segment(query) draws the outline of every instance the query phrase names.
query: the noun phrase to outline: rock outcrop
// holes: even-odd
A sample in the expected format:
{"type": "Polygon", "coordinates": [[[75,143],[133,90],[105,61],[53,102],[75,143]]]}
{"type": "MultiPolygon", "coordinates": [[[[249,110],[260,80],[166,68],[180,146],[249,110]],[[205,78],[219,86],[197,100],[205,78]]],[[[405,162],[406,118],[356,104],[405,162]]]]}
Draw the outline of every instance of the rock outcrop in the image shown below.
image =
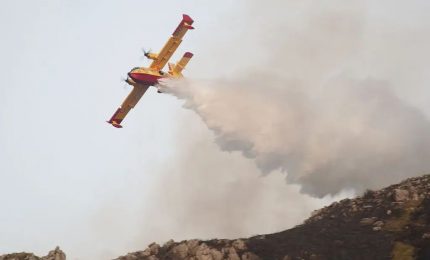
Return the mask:
{"type": "Polygon", "coordinates": [[[257,236],[246,239],[229,240],[223,239],[217,239],[205,241],[197,240],[190,240],[178,242],[169,241],[162,246],[154,243],[143,251],[130,253],[115,260],[156,260],[160,259],[183,260],[249,260],[266,259],[271,260],[278,259],[282,260],[307,259],[430,259],[430,174],[421,177],[413,178],[377,191],[368,190],[361,196],[354,199],[346,199],[316,211],[303,224],[279,233],[257,236]]]}
{"type": "Polygon", "coordinates": [[[117,260],[152,259],[150,260],[161,259],[167,259],[178,260],[183,259],[206,260],[220,260],[224,259],[239,260],[255,260],[260,259],[257,255],[247,250],[245,241],[240,239],[231,241],[232,240],[212,240],[203,242],[199,240],[190,240],[179,242],[169,241],[162,246],[154,243],[148,246],[148,248],[143,251],[136,252],[117,258],[117,260]]]}
{"type": "Polygon", "coordinates": [[[22,252],[23,253],[15,253],[11,254],[3,255],[0,256],[0,260],[66,260],[66,256],[62,250],[58,247],[55,248],[55,249],[49,252],[47,256],[41,257],[40,257],[33,255],[35,254],[22,252]]]}

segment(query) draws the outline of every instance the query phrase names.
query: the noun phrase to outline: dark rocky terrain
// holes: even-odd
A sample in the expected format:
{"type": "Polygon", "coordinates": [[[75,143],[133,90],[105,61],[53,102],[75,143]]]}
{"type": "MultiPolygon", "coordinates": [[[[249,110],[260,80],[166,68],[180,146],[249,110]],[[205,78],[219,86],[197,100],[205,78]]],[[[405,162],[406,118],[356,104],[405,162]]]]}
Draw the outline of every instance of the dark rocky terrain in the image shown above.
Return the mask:
{"type": "Polygon", "coordinates": [[[279,259],[283,260],[304,259],[325,259],[329,260],[344,259],[430,259],[430,174],[420,177],[408,179],[398,184],[376,191],[366,191],[363,196],[352,199],[346,199],[316,211],[303,224],[288,230],[277,233],[236,240],[216,239],[207,241],[193,240],[178,242],[170,241],[161,246],[155,243],[151,244],[143,251],[130,253],[115,260],[149,260],[164,259],[179,260],[183,259],[192,260],[218,260],[225,259],[236,260],[279,259]]]}
{"type": "MultiPolygon", "coordinates": [[[[160,259],[179,260],[219,260],[224,259],[237,260],[278,259],[282,260],[309,259],[315,260],[322,259],[332,260],[343,259],[353,260],[358,259],[430,259],[430,174],[420,177],[408,179],[398,184],[376,191],[366,191],[363,196],[352,199],[344,199],[314,212],[311,217],[302,224],[288,230],[273,234],[261,235],[249,238],[236,240],[218,239],[204,241],[200,240],[190,240],[178,242],[170,241],[161,246],[153,242],[147,249],[116,258],[115,260],[156,260],[160,259]]],[[[26,253],[19,253],[0,256],[0,260],[65,260],[65,254],[57,248],[45,257],[39,257],[26,253]]]]}

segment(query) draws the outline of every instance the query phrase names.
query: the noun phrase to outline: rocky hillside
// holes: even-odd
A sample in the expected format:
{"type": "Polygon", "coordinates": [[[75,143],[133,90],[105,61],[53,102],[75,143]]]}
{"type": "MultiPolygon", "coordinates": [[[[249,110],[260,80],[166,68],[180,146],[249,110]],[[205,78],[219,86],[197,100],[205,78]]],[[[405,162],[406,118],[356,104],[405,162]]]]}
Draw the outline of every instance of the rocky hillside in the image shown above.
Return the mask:
{"type": "Polygon", "coordinates": [[[35,254],[22,252],[23,253],[15,253],[11,254],[3,255],[0,256],[0,260],[66,260],[66,256],[65,256],[64,252],[57,247],[53,250],[49,252],[47,256],[41,257],[40,257],[33,255],[35,254]]]}
{"type": "MultiPolygon", "coordinates": [[[[378,191],[366,191],[363,196],[352,199],[346,199],[316,211],[303,224],[288,230],[277,233],[236,240],[218,239],[204,241],[198,240],[191,240],[178,242],[170,241],[161,246],[153,242],[147,249],[116,258],[115,260],[159,260],[163,259],[176,260],[219,260],[223,259],[238,260],[257,260],[261,259],[276,260],[310,259],[314,260],[325,259],[330,260],[345,259],[349,260],[360,259],[393,259],[397,260],[420,259],[430,259],[430,174],[420,177],[412,178],[378,191]]],[[[0,260],[65,260],[65,254],[57,248],[44,257],[40,257],[27,253],[18,253],[0,256],[0,260]]]]}
{"type": "Polygon", "coordinates": [[[283,260],[302,259],[379,259],[430,259],[430,174],[420,177],[412,178],[378,191],[366,191],[363,196],[352,199],[346,199],[316,211],[303,224],[282,232],[235,240],[217,239],[205,241],[197,240],[191,240],[179,242],[170,241],[161,246],[155,243],[149,245],[147,249],[122,256],[115,260],[149,260],[166,259],[179,260],[183,259],[196,260],[218,260],[225,259],[236,260],[279,259],[283,260]]]}

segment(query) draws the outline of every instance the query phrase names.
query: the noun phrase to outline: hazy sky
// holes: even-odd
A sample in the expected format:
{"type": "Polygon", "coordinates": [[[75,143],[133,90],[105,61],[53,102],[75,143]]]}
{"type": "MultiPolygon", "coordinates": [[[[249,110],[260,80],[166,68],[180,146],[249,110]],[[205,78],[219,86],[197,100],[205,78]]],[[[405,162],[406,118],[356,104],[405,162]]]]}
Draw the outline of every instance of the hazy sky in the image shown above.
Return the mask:
{"type": "MultiPolygon", "coordinates": [[[[217,236],[235,237],[275,231],[296,224],[314,209],[327,203],[330,198],[320,200],[299,194],[298,187],[284,184],[284,176],[278,174],[262,179],[253,163],[236,153],[221,152],[213,143],[213,135],[193,112],[182,108],[182,102],[168,95],[159,95],[151,88],[124,122],[124,129],[116,129],[105,123],[131,90],[121,80],[132,67],[147,64],[141,51],[142,47],[158,51],[176,27],[184,12],[195,20],[195,30],[188,33],[174,58],[189,50],[195,54],[184,74],[194,78],[222,78],[247,69],[258,67],[269,50],[264,43],[272,38],[258,39],[258,30],[272,30],[271,24],[265,24],[265,16],[281,17],[284,11],[300,23],[301,12],[313,13],[312,1],[290,1],[291,5],[283,5],[284,1],[275,1],[257,12],[255,1],[115,1],[51,0],[21,1],[3,0],[0,11],[0,254],[15,251],[31,251],[43,255],[59,244],[71,259],[109,259],[132,250],[144,249],[149,241],[198,237],[207,238],[217,236]],[[217,224],[216,220],[227,215],[223,210],[239,207],[253,192],[246,188],[261,185],[255,204],[231,214],[233,223],[237,216],[249,216],[240,227],[217,224]],[[187,207],[183,208],[173,198],[186,194],[184,201],[209,192],[208,200],[196,200],[203,206],[193,208],[194,213],[213,221],[212,228],[204,221],[187,222],[187,207]],[[215,183],[210,191],[198,184],[205,178],[215,183]],[[210,156],[209,166],[197,155],[201,152],[198,146],[210,156]],[[222,194],[234,194],[236,188],[242,191],[234,201],[222,194]],[[190,178],[181,178],[186,171],[203,173],[190,178]],[[255,209],[260,207],[273,214],[268,216],[255,209]],[[255,34],[246,34],[248,26],[259,27],[250,29],[255,34]]],[[[351,9],[364,8],[370,25],[381,24],[369,33],[369,45],[383,57],[384,41],[376,35],[386,31],[385,37],[404,37],[391,28],[417,28],[415,36],[428,29],[428,23],[419,23],[428,13],[428,3],[416,0],[405,4],[381,1],[376,5],[367,0],[365,6],[352,5],[351,9]]],[[[389,52],[384,66],[377,66],[370,55],[366,63],[375,65],[360,73],[372,75],[395,75],[393,87],[407,100],[416,100],[416,105],[426,111],[429,100],[423,78],[428,65],[417,63],[411,53],[406,52],[399,60],[416,66],[412,76],[396,72],[399,67],[390,67],[389,52]],[[417,90],[413,95],[400,89],[410,83],[417,90]]],[[[419,39],[412,39],[414,46],[399,43],[399,49],[406,47],[423,49],[419,39]]],[[[336,9],[335,3],[324,8],[336,9]]]]}
{"type": "MultiPolygon", "coordinates": [[[[153,89],[147,92],[138,109],[132,112],[124,123],[125,128],[120,130],[113,128],[105,122],[117,108],[130,90],[121,80],[132,67],[143,64],[141,47],[150,48],[156,52],[164,44],[185,13],[192,15],[198,29],[188,34],[180,50],[198,52],[197,38],[207,37],[208,33],[204,28],[216,23],[217,15],[230,9],[228,4],[221,5],[211,2],[189,1],[185,4],[175,1],[62,1],[2,1],[0,12],[1,53],[0,70],[0,175],[1,179],[0,204],[0,253],[27,250],[43,254],[56,245],[61,245],[71,258],[89,259],[100,254],[100,248],[109,248],[131,238],[132,234],[108,232],[107,237],[116,237],[111,244],[100,241],[103,237],[92,238],[92,226],[100,221],[96,216],[105,201],[118,200],[124,210],[121,216],[125,219],[146,200],[145,193],[159,166],[166,163],[174,145],[175,129],[185,126],[177,118],[181,113],[180,103],[171,97],[157,94],[153,89]]],[[[111,257],[126,252],[126,248],[120,245],[121,251],[115,251],[111,257]]],[[[190,64],[190,72],[198,70],[198,64],[190,64]]]]}
{"type": "MultiPolygon", "coordinates": [[[[0,186],[0,253],[25,250],[43,254],[60,244],[70,259],[104,259],[122,254],[132,249],[143,249],[156,235],[145,234],[141,245],[130,245],[135,236],[142,236],[137,225],[141,225],[142,207],[159,190],[148,194],[157,174],[180,147],[176,147],[176,130],[190,126],[182,123],[181,117],[190,117],[192,113],[181,109],[181,102],[150,89],[136,109],[130,113],[121,130],[116,129],[105,123],[130,91],[121,80],[132,67],[147,63],[142,58],[141,47],[156,51],[160,49],[179,22],[183,13],[190,14],[195,21],[196,30],[189,32],[175,58],[190,50],[196,54],[186,73],[204,77],[221,75],[237,65],[212,64],[208,58],[202,55],[205,45],[212,41],[219,42],[220,53],[228,52],[228,46],[222,45],[223,40],[210,39],[217,36],[210,30],[224,31],[227,36],[230,29],[217,27],[223,14],[234,12],[237,8],[228,1],[222,3],[210,1],[158,1],[58,1],[2,1],[0,12],[1,53],[0,70],[0,186]]],[[[207,131],[201,123],[196,131],[207,131]]],[[[164,241],[176,235],[165,234],[164,241]]],[[[212,142],[208,132],[206,142],[212,142]]]]}

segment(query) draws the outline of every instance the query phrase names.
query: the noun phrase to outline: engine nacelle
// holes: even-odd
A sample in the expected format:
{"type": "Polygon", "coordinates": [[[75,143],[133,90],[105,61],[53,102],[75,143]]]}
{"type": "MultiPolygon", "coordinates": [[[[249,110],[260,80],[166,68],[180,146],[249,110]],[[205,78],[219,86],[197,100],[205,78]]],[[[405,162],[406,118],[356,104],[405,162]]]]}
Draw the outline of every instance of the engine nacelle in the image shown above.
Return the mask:
{"type": "Polygon", "coordinates": [[[155,60],[157,59],[158,55],[159,54],[153,53],[146,53],[145,55],[148,59],[155,60]]]}

